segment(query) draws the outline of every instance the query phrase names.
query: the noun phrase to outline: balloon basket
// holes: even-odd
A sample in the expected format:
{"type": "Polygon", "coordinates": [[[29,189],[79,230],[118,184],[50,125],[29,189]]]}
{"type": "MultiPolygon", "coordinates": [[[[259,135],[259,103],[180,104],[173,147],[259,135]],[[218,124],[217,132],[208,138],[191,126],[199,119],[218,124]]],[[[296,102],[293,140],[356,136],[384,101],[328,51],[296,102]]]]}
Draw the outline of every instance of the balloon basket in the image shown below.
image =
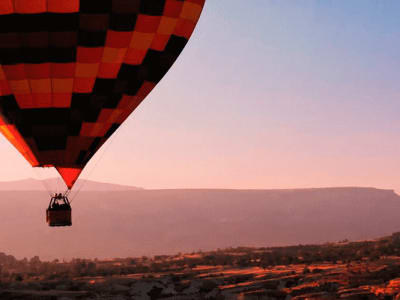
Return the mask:
{"type": "Polygon", "coordinates": [[[52,197],[50,201],[49,206],[46,211],[46,220],[47,224],[51,227],[62,226],[72,226],[72,219],[71,215],[72,210],[69,202],[66,196],[57,195],[52,197]]]}

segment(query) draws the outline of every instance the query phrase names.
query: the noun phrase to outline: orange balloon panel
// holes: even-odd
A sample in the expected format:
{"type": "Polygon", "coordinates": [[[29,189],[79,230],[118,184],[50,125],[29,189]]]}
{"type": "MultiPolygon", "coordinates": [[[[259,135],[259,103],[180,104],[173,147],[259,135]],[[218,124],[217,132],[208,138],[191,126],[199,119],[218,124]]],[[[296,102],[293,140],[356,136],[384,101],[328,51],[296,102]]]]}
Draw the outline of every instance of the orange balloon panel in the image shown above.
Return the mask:
{"type": "Polygon", "coordinates": [[[151,91],[171,67],[185,46],[193,31],[200,16],[205,0],[3,0],[0,4],[0,131],[34,167],[55,166],[70,189],[86,164],[94,154],[151,91]]]}

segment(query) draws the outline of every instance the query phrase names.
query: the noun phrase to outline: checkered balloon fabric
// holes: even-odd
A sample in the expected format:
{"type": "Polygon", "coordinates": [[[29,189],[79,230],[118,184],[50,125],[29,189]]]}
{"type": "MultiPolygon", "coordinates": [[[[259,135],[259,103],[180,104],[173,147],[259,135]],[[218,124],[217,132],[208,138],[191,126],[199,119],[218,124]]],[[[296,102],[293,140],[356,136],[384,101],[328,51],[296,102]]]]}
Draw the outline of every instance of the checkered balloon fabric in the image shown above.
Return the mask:
{"type": "Polygon", "coordinates": [[[57,168],[70,189],[83,168],[94,154],[151,91],[171,67],[185,46],[193,31],[200,16],[205,0],[0,0],[0,131],[33,166],[52,166],[57,168]]]}

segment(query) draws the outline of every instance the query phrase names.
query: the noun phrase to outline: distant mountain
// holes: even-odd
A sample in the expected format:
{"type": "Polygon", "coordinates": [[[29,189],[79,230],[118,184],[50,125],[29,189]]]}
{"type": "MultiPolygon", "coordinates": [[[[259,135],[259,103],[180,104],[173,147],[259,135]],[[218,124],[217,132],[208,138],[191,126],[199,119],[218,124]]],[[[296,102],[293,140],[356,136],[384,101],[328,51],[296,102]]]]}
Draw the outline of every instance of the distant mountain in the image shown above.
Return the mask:
{"type": "Polygon", "coordinates": [[[0,192],[0,252],[11,253],[19,258],[38,255],[43,259],[83,257],[121,257],[188,252],[201,249],[206,250],[236,246],[271,246],[318,243],[348,239],[353,241],[375,238],[400,231],[400,197],[391,190],[382,190],[371,188],[323,188],[319,189],[277,190],[146,190],[91,192],[81,192],[72,202],[73,226],[69,228],[48,228],[45,222],[45,210],[49,201],[47,193],[38,191],[0,192]]]}
{"type": "MultiPolygon", "coordinates": [[[[46,190],[46,187],[51,188],[66,188],[65,184],[59,179],[55,178],[51,178],[44,180],[38,180],[31,178],[27,179],[5,182],[0,182],[0,191],[42,191],[46,190]]],[[[83,191],[121,191],[142,190],[143,188],[131,186],[113,184],[93,181],[83,179],[79,179],[76,183],[74,188],[83,191]]]]}

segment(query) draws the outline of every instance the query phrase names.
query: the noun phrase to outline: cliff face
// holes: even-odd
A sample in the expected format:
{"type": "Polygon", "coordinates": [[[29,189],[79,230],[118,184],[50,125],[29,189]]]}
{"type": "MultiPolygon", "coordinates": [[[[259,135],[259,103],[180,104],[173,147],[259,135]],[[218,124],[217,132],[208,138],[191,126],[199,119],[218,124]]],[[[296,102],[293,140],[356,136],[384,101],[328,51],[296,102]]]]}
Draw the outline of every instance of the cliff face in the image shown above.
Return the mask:
{"type": "Polygon", "coordinates": [[[73,226],[69,228],[48,228],[45,222],[45,209],[48,204],[48,195],[43,192],[0,192],[0,252],[12,253],[18,257],[39,255],[43,259],[82,257],[121,257],[170,253],[221,248],[233,246],[270,246],[298,244],[321,243],[346,239],[359,240],[375,238],[400,230],[400,198],[393,191],[368,188],[323,188],[318,189],[284,190],[136,190],[121,192],[81,192],[73,202],[73,226]]]}

